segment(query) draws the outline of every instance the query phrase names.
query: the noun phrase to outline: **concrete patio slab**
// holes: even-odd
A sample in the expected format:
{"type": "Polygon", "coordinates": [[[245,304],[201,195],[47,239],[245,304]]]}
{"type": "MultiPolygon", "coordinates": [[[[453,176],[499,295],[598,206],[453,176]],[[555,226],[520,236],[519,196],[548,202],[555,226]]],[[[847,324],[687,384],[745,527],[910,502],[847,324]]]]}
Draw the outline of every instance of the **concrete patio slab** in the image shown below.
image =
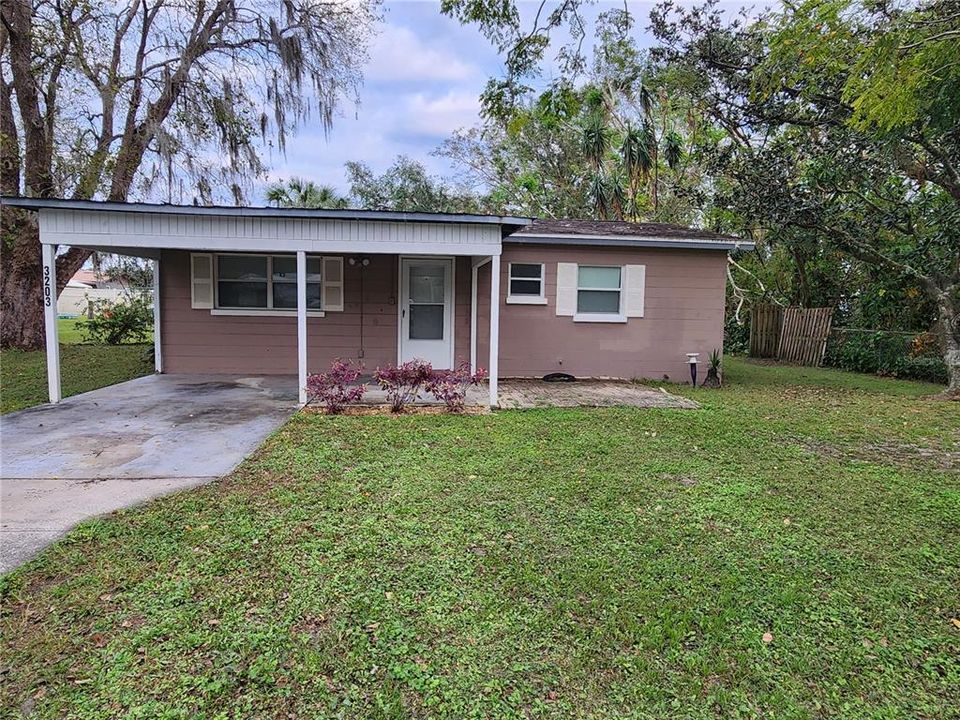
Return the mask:
{"type": "Polygon", "coordinates": [[[499,388],[499,404],[502,409],[522,409],[556,407],[604,407],[625,406],[649,408],[664,408],[695,409],[700,406],[695,401],[668,393],[662,390],[625,381],[611,380],[580,380],[573,382],[548,382],[532,379],[510,379],[501,381],[499,388]]]}
{"type": "Polygon", "coordinates": [[[72,397],[57,405],[43,405],[0,417],[0,572],[20,564],[82,520],[139,503],[160,495],[200,485],[229,473],[296,410],[296,380],[290,377],[240,377],[219,375],[152,375],[72,397]]]}

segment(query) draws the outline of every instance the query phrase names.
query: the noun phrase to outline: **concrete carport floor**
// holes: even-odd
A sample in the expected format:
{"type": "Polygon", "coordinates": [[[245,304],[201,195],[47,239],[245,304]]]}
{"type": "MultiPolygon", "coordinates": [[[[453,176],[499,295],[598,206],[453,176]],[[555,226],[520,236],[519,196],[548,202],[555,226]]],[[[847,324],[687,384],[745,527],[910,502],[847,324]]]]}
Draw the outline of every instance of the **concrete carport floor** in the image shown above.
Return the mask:
{"type": "Polygon", "coordinates": [[[0,417],[0,571],[4,572],[21,564],[84,519],[128,507],[163,494],[200,485],[229,473],[296,410],[297,390],[295,377],[281,376],[243,377],[219,375],[152,375],[72,397],[54,405],[39,406],[0,417]]]}

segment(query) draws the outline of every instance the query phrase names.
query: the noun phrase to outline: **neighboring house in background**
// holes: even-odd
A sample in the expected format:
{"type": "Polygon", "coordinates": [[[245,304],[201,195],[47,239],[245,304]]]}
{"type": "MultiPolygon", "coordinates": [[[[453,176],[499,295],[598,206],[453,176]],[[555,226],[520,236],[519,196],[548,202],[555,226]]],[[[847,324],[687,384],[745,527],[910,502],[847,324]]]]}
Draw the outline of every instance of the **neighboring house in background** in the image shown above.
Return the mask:
{"type": "Polygon", "coordinates": [[[57,312],[59,316],[73,317],[87,314],[91,303],[101,300],[118,301],[124,296],[125,291],[122,284],[92,269],[81,269],[70,279],[58,298],[57,303],[57,312]]]}
{"type": "MultiPolygon", "coordinates": [[[[666,224],[527,219],[495,216],[364,211],[182,206],[10,198],[4,203],[40,211],[40,240],[49,264],[59,243],[154,259],[155,267],[155,332],[157,371],[177,373],[296,374],[303,389],[307,373],[324,370],[335,358],[356,358],[370,368],[420,357],[443,369],[465,361],[489,370],[491,404],[496,406],[498,377],[539,377],[555,371],[582,377],[663,378],[681,382],[688,376],[687,353],[706,355],[723,344],[727,253],[734,248],[752,249],[750,241],[666,224]]],[[[51,399],[59,399],[59,383],[51,382],[51,399]]]]}

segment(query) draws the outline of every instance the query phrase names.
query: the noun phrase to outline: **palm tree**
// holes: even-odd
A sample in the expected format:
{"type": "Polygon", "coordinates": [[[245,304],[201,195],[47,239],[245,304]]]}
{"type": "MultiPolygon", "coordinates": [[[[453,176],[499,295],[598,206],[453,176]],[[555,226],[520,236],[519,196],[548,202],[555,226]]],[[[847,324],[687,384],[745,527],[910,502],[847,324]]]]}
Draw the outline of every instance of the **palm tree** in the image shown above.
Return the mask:
{"type": "Polygon", "coordinates": [[[275,203],[277,207],[340,209],[349,207],[349,199],[338,194],[335,188],[327,185],[318,185],[312,181],[296,177],[292,177],[285,183],[275,183],[268,188],[265,196],[268,203],[275,203]]]}

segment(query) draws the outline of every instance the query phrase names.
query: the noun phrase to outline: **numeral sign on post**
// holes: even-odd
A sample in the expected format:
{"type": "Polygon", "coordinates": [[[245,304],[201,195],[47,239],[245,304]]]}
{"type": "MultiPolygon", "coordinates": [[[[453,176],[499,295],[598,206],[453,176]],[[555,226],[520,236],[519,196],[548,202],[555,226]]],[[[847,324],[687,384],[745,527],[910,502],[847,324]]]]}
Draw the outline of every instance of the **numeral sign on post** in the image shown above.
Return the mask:
{"type": "Polygon", "coordinates": [[[46,307],[50,307],[52,303],[53,291],[51,284],[51,270],[49,266],[45,266],[43,270],[44,274],[43,286],[44,300],[44,304],[46,307]]]}

